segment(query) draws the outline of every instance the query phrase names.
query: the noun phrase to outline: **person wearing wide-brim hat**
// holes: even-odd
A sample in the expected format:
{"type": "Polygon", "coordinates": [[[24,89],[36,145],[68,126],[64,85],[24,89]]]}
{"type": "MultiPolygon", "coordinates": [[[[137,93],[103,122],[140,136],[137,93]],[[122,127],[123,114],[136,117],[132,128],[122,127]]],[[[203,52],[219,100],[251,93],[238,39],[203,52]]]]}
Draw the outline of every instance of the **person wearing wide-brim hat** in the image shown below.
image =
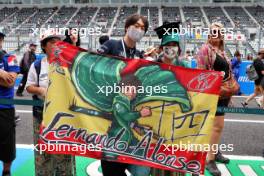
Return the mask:
{"type": "Polygon", "coordinates": [[[180,40],[179,29],[178,31],[180,22],[174,22],[168,23],[170,22],[163,22],[165,23],[161,26],[155,29],[156,32],[159,38],[160,39],[161,39],[160,49],[162,53],[157,61],[160,62],[168,64],[170,64],[178,66],[189,67],[184,62],[179,59],[180,54],[181,54],[180,40]]]}
{"type": "MultiPolygon", "coordinates": [[[[46,55],[46,57],[39,59],[32,63],[29,70],[28,77],[26,85],[26,89],[28,93],[33,94],[33,99],[36,100],[44,99],[46,95],[49,81],[48,76],[49,61],[53,55],[53,49],[57,41],[61,41],[65,39],[65,35],[62,35],[54,33],[54,34],[48,31],[41,36],[40,41],[41,48],[46,55]]],[[[35,154],[35,175],[61,175],[70,176],[74,173],[73,169],[75,164],[74,157],[67,155],[61,155],[42,153],[41,155],[39,151],[35,151],[34,156],[35,154]]],[[[37,144],[39,137],[40,124],[42,123],[42,118],[43,106],[33,106],[33,140],[35,145],[37,144]]]]}

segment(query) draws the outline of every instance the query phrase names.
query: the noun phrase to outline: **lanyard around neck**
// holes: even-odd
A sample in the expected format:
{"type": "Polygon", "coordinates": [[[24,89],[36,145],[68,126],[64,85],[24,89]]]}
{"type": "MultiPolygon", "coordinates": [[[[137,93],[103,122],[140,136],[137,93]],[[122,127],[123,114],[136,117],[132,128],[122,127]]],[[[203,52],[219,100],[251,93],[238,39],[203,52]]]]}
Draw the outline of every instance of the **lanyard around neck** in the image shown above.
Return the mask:
{"type": "Polygon", "coordinates": [[[123,57],[127,58],[126,49],[125,48],[124,39],[122,39],[122,43],[123,51],[125,56],[123,57]]]}

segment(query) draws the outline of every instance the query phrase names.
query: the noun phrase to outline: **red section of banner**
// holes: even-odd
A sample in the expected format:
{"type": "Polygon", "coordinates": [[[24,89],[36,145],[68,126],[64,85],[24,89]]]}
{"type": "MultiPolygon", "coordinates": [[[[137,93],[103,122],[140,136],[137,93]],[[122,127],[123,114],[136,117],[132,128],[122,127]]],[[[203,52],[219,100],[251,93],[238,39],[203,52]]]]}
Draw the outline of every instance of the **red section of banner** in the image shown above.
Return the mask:
{"type": "MultiPolygon", "coordinates": [[[[151,65],[160,65],[160,68],[172,71],[177,79],[188,91],[204,93],[210,94],[214,94],[219,95],[219,89],[221,85],[222,77],[220,72],[211,71],[194,69],[185,68],[177,66],[154,62],[142,59],[127,59],[119,57],[106,55],[108,57],[115,59],[119,59],[125,61],[128,65],[122,70],[121,74],[122,76],[133,73],[139,68],[144,66],[151,65]]],[[[66,67],[70,67],[74,59],[78,54],[80,52],[85,50],[60,41],[56,43],[56,47],[53,52],[55,53],[54,58],[49,62],[58,62],[61,66],[66,67]]],[[[99,53],[93,53],[98,54],[99,53]]]]}
{"type": "MultiPolygon", "coordinates": [[[[167,145],[159,143],[152,143],[145,149],[147,153],[143,156],[135,155],[130,156],[118,150],[111,150],[111,152],[116,153],[117,157],[112,161],[142,165],[168,170],[180,172],[184,172],[183,169],[192,172],[198,172],[202,175],[204,173],[206,154],[208,153],[204,152],[196,152],[185,149],[180,150],[177,145],[169,144],[167,145]]],[[[45,137],[39,139],[39,147],[38,145],[40,151],[52,154],[68,154],[94,158],[101,159],[107,150],[103,143],[99,143],[99,139],[97,144],[87,143],[82,138],[75,139],[76,131],[69,134],[63,133],[63,131],[57,131],[60,129],[53,129],[47,133],[45,133],[45,137]],[[58,137],[59,135],[65,136],[67,137],[58,137]]],[[[147,146],[143,143],[142,149],[147,146]]],[[[108,158],[107,160],[112,160],[108,158]]]]}

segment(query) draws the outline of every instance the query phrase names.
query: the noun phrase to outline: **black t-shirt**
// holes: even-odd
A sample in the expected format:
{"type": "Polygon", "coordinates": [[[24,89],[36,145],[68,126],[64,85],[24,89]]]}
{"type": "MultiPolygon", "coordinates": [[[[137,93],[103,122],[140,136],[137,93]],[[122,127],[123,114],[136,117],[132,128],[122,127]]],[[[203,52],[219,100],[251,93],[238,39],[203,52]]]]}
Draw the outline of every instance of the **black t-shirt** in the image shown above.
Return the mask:
{"type": "Polygon", "coordinates": [[[224,71],[225,73],[224,80],[228,78],[230,73],[230,68],[228,63],[225,58],[223,58],[219,55],[217,53],[216,57],[213,67],[215,71],[224,71]]]}
{"type": "Polygon", "coordinates": [[[143,58],[141,52],[135,48],[130,48],[126,46],[125,42],[122,41],[124,40],[109,40],[102,45],[100,47],[97,51],[100,53],[105,54],[107,54],[115,56],[119,56],[129,58],[143,58]]]}
{"type": "Polygon", "coordinates": [[[256,80],[255,81],[255,85],[260,85],[261,81],[263,77],[263,73],[262,75],[261,71],[264,71],[264,65],[263,60],[259,59],[255,59],[253,62],[253,66],[254,66],[259,78],[256,80]]]}

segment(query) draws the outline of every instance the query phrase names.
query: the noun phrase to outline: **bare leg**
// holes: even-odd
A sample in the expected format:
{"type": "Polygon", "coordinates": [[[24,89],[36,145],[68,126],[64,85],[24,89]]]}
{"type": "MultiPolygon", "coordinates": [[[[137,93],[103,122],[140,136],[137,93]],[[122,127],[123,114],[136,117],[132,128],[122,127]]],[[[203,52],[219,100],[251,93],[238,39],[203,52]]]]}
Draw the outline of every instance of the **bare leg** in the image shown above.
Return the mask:
{"type": "Polygon", "coordinates": [[[210,140],[210,144],[211,148],[213,146],[217,146],[212,149],[214,150],[211,150],[208,154],[208,160],[211,161],[209,160],[213,160],[215,159],[215,155],[218,149],[217,145],[219,144],[222,134],[222,133],[224,126],[224,116],[216,116],[214,120],[212,131],[212,134],[210,140]]]}
{"type": "Polygon", "coordinates": [[[249,102],[250,101],[256,97],[257,95],[257,93],[255,92],[249,96],[246,100],[246,101],[244,102],[248,104],[249,102]]]}

